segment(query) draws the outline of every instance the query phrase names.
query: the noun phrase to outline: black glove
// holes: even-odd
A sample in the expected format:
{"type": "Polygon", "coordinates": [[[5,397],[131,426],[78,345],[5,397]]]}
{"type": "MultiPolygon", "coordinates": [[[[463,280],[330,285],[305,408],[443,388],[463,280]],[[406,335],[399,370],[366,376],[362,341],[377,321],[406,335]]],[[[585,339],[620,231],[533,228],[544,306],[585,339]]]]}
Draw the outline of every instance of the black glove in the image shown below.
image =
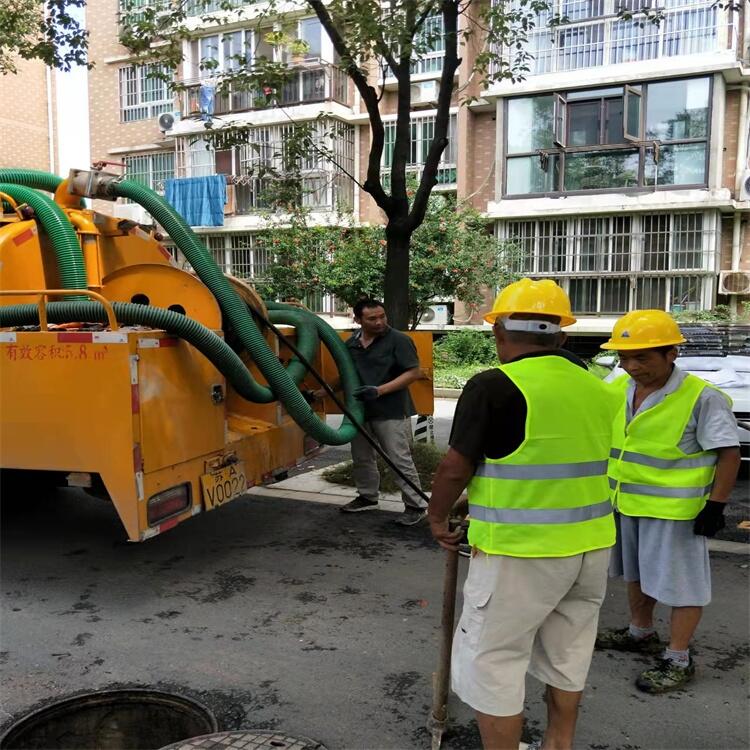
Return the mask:
{"type": "Polygon", "coordinates": [[[712,537],[725,526],[724,511],[726,503],[709,500],[695,519],[694,524],[694,534],[708,537],[712,537]]]}
{"type": "Polygon", "coordinates": [[[356,399],[363,401],[373,401],[379,397],[378,386],[364,385],[355,389],[353,394],[356,399]]]}

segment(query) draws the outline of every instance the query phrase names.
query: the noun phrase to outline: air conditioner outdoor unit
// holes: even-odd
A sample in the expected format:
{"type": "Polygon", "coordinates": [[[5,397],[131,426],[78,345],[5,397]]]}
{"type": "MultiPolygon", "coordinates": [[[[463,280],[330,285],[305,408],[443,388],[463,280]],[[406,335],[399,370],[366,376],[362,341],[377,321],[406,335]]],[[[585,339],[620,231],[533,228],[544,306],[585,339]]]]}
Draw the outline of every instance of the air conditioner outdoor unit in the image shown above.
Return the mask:
{"type": "Polygon", "coordinates": [[[434,80],[430,80],[412,84],[410,92],[411,96],[411,102],[412,106],[423,105],[429,105],[436,106],[438,97],[438,82],[434,80]]]}
{"type": "Polygon", "coordinates": [[[233,184],[226,184],[226,199],[223,212],[225,216],[234,215],[236,212],[236,186],[233,184]]]}
{"type": "Polygon", "coordinates": [[[746,169],[743,174],[740,187],[740,192],[738,198],[741,201],[750,201],[750,169],[746,169]]]}
{"type": "Polygon", "coordinates": [[[180,112],[165,112],[160,115],[158,119],[158,125],[163,134],[167,132],[173,128],[176,121],[180,120],[180,112]]]}
{"type": "Polygon", "coordinates": [[[122,203],[124,204],[115,203],[113,207],[113,215],[116,217],[129,220],[141,224],[154,224],[154,220],[146,210],[138,204],[132,203],[122,203]]]}
{"type": "Polygon", "coordinates": [[[719,279],[719,293],[727,295],[746,295],[750,294],[750,271],[721,271],[719,279]]]}
{"type": "Polygon", "coordinates": [[[448,305],[444,303],[437,303],[429,306],[423,314],[420,321],[422,324],[439,325],[445,325],[449,324],[450,316],[448,305]]]}

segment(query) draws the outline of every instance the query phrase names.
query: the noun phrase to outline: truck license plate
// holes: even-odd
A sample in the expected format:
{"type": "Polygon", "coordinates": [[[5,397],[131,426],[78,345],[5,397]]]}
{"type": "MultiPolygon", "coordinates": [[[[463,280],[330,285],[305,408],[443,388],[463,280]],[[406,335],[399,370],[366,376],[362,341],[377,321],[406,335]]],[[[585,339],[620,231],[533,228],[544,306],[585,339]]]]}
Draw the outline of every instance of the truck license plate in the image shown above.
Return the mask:
{"type": "Polygon", "coordinates": [[[229,465],[221,469],[201,476],[201,482],[204,501],[207,511],[211,510],[224,504],[247,492],[247,481],[244,462],[240,461],[229,465]]]}

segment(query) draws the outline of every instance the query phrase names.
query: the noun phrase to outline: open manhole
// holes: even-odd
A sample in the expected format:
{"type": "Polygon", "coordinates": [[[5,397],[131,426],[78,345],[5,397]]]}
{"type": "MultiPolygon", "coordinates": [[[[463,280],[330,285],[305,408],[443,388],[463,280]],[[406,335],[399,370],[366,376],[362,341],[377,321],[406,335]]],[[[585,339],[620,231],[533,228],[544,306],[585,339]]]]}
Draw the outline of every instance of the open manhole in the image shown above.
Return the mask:
{"type": "Polygon", "coordinates": [[[194,737],[184,741],[174,743],[160,750],[326,750],[325,746],[318,742],[305,737],[296,736],[288,736],[279,732],[255,730],[250,729],[215,733],[200,737],[194,737]]]}
{"type": "Polygon", "coordinates": [[[125,689],[85,694],[54,703],[29,714],[14,724],[0,739],[0,750],[155,750],[184,739],[217,731],[216,720],[209,710],[197,702],[179,695],[142,689],[125,689]]]}

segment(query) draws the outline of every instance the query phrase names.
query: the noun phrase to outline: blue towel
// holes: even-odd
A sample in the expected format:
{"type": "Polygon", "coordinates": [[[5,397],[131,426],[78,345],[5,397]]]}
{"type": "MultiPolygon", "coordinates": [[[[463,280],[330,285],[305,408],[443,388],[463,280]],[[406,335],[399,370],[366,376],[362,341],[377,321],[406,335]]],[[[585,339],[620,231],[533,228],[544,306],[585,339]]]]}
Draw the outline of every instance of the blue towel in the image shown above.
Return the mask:
{"type": "Polygon", "coordinates": [[[190,226],[224,226],[224,205],[226,201],[226,179],[224,175],[214,175],[201,177],[174,179],[165,180],[165,195],[166,199],[190,226]]]}

